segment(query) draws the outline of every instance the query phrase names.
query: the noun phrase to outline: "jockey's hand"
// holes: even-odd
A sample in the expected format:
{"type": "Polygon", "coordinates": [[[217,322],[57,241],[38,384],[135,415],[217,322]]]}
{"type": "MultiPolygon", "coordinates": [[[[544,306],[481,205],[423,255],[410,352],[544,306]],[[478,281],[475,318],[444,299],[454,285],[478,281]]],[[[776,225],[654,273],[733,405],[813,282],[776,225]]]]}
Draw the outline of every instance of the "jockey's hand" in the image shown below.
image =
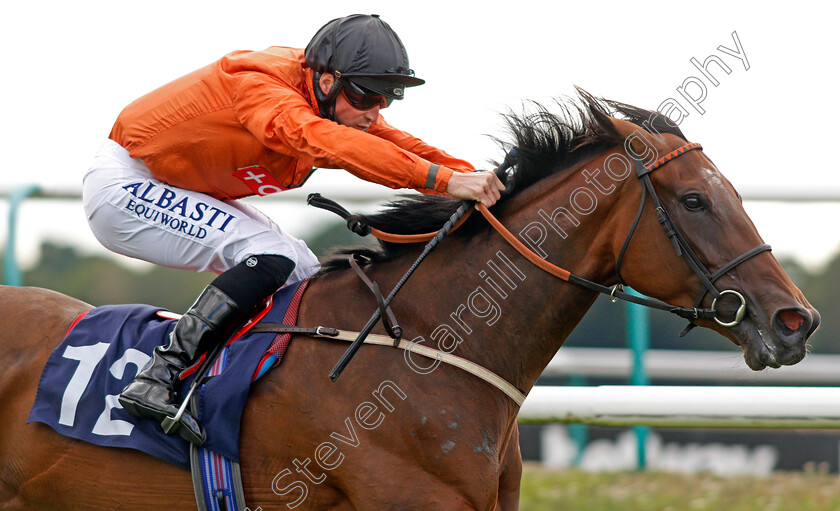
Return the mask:
{"type": "Polygon", "coordinates": [[[477,172],[453,172],[450,178],[445,192],[450,195],[461,199],[478,201],[488,207],[494,205],[500,198],[500,191],[505,190],[505,186],[499,179],[494,172],[486,171],[481,171],[477,172]]]}

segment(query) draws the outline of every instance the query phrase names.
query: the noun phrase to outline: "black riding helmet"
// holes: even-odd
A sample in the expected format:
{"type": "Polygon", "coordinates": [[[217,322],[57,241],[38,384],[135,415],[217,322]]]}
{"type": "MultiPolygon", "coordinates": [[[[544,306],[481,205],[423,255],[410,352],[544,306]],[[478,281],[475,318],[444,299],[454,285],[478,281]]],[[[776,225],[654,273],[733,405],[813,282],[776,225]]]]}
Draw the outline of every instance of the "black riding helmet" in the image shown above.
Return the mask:
{"type": "Polygon", "coordinates": [[[333,118],[335,100],[341,89],[349,83],[367,93],[381,95],[389,99],[403,99],[404,88],[424,84],[424,80],[414,77],[414,71],[410,69],[406,50],[396,33],[377,15],[363,15],[357,14],[332,20],[319,30],[305,49],[305,62],[312,69],[315,93],[321,107],[321,115],[326,118],[333,118]],[[323,94],[318,85],[321,75],[326,72],[336,76],[336,83],[328,94],[323,94]]]}

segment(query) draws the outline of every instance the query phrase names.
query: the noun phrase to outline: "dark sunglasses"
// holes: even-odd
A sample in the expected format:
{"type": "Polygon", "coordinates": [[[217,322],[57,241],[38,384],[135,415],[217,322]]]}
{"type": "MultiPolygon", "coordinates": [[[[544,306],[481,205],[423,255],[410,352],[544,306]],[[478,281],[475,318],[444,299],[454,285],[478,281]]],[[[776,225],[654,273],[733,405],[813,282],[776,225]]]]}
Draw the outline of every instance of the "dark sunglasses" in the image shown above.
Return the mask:
{"type": "Polygon", "coordinates": [[[350,104],[355,108],[359,110],[368,110],[378,106],[382,108],[386,108],[392,103],[393,99],[373,92],[363,88],[351,82],[345,82],[346,86],[343,89],[343,93],[350,104]]]}

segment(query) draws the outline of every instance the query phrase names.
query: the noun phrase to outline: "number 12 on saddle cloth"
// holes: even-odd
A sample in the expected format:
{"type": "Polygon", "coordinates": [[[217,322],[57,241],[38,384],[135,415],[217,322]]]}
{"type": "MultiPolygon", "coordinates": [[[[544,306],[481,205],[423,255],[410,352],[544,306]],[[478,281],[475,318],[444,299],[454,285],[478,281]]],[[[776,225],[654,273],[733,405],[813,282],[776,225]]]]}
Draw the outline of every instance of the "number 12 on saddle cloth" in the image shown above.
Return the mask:
{"type": "MultiPolygon", "coordinates": [[[[76,322],[63,341],[50,355],[43,371],[28,422],[42,422],[61,434],[97,445],[136,449],[189,470],[189,444],[178,435],[165,435],[157,422],[134,417],[118,405],[117,396],[151,357],[154,348],[165,343],[176,322],[159,308],[145,305],[113,305],[95,308],[76,322]]],[[[203,447],[238,462],[239,456],[240,421],[251,382],[277,359],[272,358],[282,333],[246,333],[228,346],[222,356],[225,370],[202,385],[197,416],[209,435],[203,447]]],[[[274,295],[271,307],[261,319],[267,322],[295,324],[300,300],[308,281],[303,281],[283,288],[274,295]]],[[[185,390],[193,380],[190,375],[181,384],[185,390]]]]}

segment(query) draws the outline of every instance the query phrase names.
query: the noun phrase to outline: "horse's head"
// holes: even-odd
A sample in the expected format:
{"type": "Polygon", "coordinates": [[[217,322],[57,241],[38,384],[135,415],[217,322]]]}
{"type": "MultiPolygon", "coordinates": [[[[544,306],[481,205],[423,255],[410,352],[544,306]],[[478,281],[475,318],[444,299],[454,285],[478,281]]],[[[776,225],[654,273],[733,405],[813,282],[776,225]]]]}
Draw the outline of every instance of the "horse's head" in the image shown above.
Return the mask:
{"type": "MultiPolygon", "coordinates": [[[[531,329],[534,366],[542,369],[592,302],[585,299],[587,289],[610,293],[610,286],[625,283],[644,294],[662,301],[649,304],[675,312],[699,325],[713,329],[743,348],[747,364],[755,370],[800,362],[806,352],[806,340],[819,326],[819,315],[790,280],[761,239],[742,206],[740,196],[701,149],[687,142],[680,129],[656,113],[613,101],[598,99],[579,89],[582,105],[560,102],[561,112],[557,115],[537,104],[535,113],[507,116],[512,142],[502,144],[511,149],[500,171],[509,188],[491,215],[485,208],[486,223],[474,216],[450,238],[460,239],[459,250],[467,249],[466,243],[480,235],[484,242],[468,248],[497,256],[508,243],[535,266],[522,271],[533,276],[528,299],[564,312],[560,314],[524,315],[510,329],[531,329]],[[575,289],[564,283],[562,292],[541,282],[569,281],[584,287],[575,289]],[[610,118],[609,111],[615,111],[628,120],[610,118]]],[[[384,232],[404,234],[430,233],[440,228],[460,203],[449,197],[412,196],[396,202],[385,212],[365,217],[366,222],[384,232]]],[[[385,263],[405,254],[412,246],[382,242],[380,249],[363,251],[372,262],[385,263]]],[[[478,273],[502,299],[506,298],[494,277],[484,270],[478,273]]],[[[345,258],[325,265],[325,272],[347,265],[345,258]]],[[[453,278],[451,273],[434,271],[437,279],[453,278]]],[[[471,312],[483,319],[481,309],[471,312]]],[[[449,255],[436,254],[448,263],[449,255]]],[[[482,257],[471,256],[470,265],[482,257]]],[[[624,296],[615,286],[613,294],[624,296]]]]}
{"type": "Polygon", "coordinates": [[[673,133],[653,134],[628,121],[609,119],[625,141],[623,152],[635,161],[636,170],[625,180],[624,208],[625,214],[616,227],[614,243],[620,276],[634,289],[674,305],[717,309],[718,318],[697,319],[695,323],[719,332],[743,349],[746,363],[754,370],[798,363],[805,356],[807,339],[819,326],[820,316],[790,279],[769,251],[743,208],[739,194],[706,155],[673,133]],[[644,182],[636,177],[652,167],[656,169],[648,174],[653,189],[646,192],[644,182]],[[645,207],[638,215],[638,226],[632,227],[642,194],[646,197],[645,207]],[[661,160],[679,148],[684,149],[665,161],[661,160]],[[666,232],[670,229],[676,232],[669,237],[666,232]],[[660,204],[666,212],[657,211],[660,204]],[[679,236],[687,247],[680,245],[679,236]],[[633,239],[625,243],[631,233],[633,239]]]}

